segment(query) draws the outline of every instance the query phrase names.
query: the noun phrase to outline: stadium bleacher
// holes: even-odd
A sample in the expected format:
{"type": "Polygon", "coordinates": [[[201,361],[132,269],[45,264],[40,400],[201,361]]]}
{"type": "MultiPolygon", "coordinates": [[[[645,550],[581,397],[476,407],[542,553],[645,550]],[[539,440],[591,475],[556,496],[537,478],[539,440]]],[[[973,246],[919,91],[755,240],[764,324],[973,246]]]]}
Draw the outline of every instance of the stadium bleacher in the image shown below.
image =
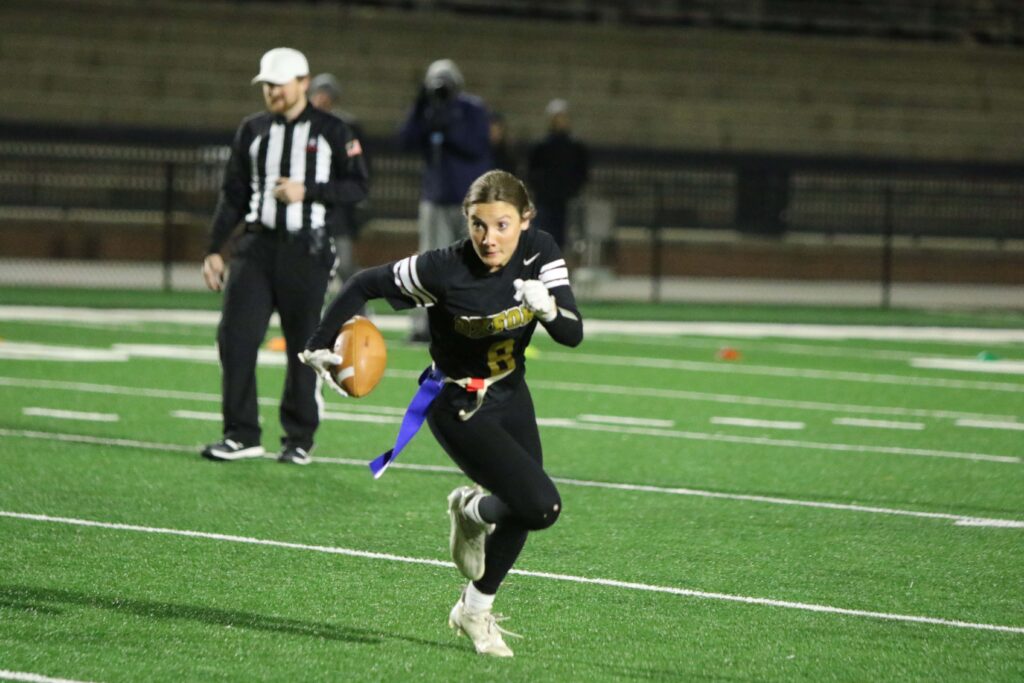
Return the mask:
{"type": "Polygon", "coordinates": [[[0,94],[4,119],[232,130],[240,117],[261,105],[249,82],[259,53],[277,44],[302,45],[316,70],[333,71],[343,78],[345,105],[361,117],[371,135],[392,135],[410,101],[426,63],[446,55],[463,65],[469,87],[507,115],[515,139],[526,140],[542,132],[544,102],[557,95],[571,100],[578,132],[595,143],[658,148],[796,153],[885,155],[901,158],[993,160],[1017,159],[1016,143],[1024,133],[1024,51],[1012,45],[980,46],[975,42],[900,42],[869,35],[844,37],[668,26],[554,21],[391,9],[343,3],[135,2],[128,0],[8,0],[0,10],[4,27],[0,64],[15,84],[0,94]]]}
{"type": "MultiPolygon", "coordinates": [[[[518,149],[543,132],[543,105],[555,95],[571,101],[575,130],[596,150],[591,196],[612,201],[618,222],[615,248],[606,251],[619,272],[639,272],[652,262],[653,230],[661,230],[669,273],[690,274],[703,263],[686,260],[687,236],[704,229],[728,242],[765,233],[777,241],[823,239],[834,247],[847,235],[877,237],[890,227],[903,239],[976,237],[1000,251],[1021,241],[1024,219],[1024,169],[1018,147],[1024,135],[1024,50],[1017,38],[1021,13],[1000,3],[943,3],[962,11],[942,14],[933,2],[669,2],[627,3],[587,0],[559,3],[465,1],[451,2],[265,2],[173,0],[7,0],[0,8],[0,61],[10,85],[0,92],[0,173],[9,181],[0,198],[0,241],[6,254],[60,258],[197,258],[217,185],[217,147],[226,144],[241,117],[262,107],[257,89],[248,84],[261,52],[280,43],[302,46],[316,71],[332,71],[342,79],[344,107],[358,115],[376,148],[375,221],[369,232],[388,235],[377,244],[364,240],[369,262],[391,255],[396,245],[412,249],[418,160],[393,149],[394,135],[429,60],[445,55],[461,63],[470,89],[505,114],[518,149]],[[62,157],[49,143],[94,145],[62,157]],[[123,158],[96,151],[96,143],[120,147],[123,158]],[[898,201],[887,226],[887,196],[898,201]]],[[[992,268],[987,255],[978,271],[1017,282],[1018,249],[1006,267],[992,268]]],[[[788,252],[762,273],[799,272],[801,259],[788,252]]],[[[767,251],[758,246],[735,262],[766,263],[767,251]]],[[[857,274],[878,270],[871,254],[857,274]]]]}

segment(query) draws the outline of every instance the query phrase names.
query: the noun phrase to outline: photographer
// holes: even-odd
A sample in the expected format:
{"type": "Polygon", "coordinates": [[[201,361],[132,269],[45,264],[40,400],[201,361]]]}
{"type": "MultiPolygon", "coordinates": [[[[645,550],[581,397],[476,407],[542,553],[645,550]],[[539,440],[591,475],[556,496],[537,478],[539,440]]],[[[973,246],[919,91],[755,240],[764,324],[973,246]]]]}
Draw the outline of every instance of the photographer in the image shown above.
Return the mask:
{"type": "MultiPolygon", "coordinates": [[[[481,98],[463,92],[464,79],[456,64],[447,58],[432,62],[428,68],[414,104],[400,130],[400,144],[406,151],[419,151],[424,160],[421,197],[418,214],[419,252],[447,246],[460,237],[464,227],[462,201],[472,182],[492,167],[489,134],[489,114],[481,98]]],[[[425,341],[429,338],[426,316],[413,317],[412,341],[425,341]]]]}

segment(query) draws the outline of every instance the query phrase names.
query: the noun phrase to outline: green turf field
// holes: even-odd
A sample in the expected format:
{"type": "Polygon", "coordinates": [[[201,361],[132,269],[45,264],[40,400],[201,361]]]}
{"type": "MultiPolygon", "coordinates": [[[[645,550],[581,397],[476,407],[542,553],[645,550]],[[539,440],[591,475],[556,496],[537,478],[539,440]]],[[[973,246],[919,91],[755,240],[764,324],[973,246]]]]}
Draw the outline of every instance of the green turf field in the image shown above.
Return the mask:
{"type": "MultiPolygon", "coordinates": [[[[425,428],[382,479],[373,481],[364,463],[388,448],[427,354],[387,327],[390,373],[370,397],[358,400],[329,397],[313,465],[303,468],[266,460],[219,464],[198,457],[200,445],[219,437],[219,375],[210,315],[149,320],[143,315],[61,314],[17,320],[0,305],[0,679],[96,681],[601,681],[605,680],[1024,681],[1024,377],[1021,315],[767,308],[664,307],[650,312],[657,320],[954,326],[929,339],[749,337],[735,327],[712,334],[655,334],[639,323],[626,331],[590,332],[579,350],[562,349],[539,333],[527,373],[542,424],[547,469],[558,480],[566,511],[552,529],[533,535],[495,605],[513,632],[514,660],[483,659],[446,628],[447,613],[464,583],[447,559],[446,493],[464,482],[425,428]],[[739,351],[736,361],[717,358],[723,346],[739,351]],[[965,341],[965,327],[984,328],[982,336],[965,341]]],[[[259,372],[265,447],[275,449],[280,433],[275,409],[283,375],[281,354],[267,353],[259,372]]],[[[196,298],[101,297],[108,306],[210,309],[196,298]]],[[[3,304],[60,305],[67,295],[9,291],[3,304]]],[[[587,317],[638,317],[626,307],[582,307],[587,317]]]]}

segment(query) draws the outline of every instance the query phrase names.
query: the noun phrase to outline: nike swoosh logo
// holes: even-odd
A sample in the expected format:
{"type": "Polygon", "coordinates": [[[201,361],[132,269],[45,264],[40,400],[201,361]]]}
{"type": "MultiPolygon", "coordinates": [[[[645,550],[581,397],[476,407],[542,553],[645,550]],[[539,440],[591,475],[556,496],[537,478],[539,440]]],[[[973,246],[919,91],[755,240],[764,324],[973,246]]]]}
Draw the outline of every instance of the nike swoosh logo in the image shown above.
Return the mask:
{"type": "Polygon", "coordinates": [[[541,254],[537,253],[527,259],[524,259],[523,264],[525,265],[529,265],[539,257],[540,255],[541,254]]]}

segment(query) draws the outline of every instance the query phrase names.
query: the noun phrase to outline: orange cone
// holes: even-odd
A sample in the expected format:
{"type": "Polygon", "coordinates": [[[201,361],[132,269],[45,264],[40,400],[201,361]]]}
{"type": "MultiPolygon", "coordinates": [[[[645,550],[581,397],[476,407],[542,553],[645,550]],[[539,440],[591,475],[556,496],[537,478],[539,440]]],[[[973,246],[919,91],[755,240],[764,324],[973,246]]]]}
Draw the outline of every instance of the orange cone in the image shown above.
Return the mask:
{"type": "Polygon", "coordinates": [[[735,348],[726,346],[719,349],[716,354],[717,359],[725,361],[737,361],[741,359],[741,353],[735,348]]]}

